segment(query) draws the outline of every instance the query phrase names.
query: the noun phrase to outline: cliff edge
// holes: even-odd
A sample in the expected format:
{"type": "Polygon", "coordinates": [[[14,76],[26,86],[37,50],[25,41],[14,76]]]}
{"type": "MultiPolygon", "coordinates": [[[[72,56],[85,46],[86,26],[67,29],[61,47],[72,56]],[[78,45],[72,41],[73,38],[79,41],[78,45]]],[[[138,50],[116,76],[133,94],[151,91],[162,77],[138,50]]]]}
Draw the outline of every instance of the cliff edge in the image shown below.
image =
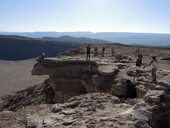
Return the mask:
{"type": "MultiPolygon", "coordinates": [[[[32,75],[49,75],[49,78],[40,85],[36,85],[16,93],[16,95],[4,97],[4,102],[0,106],[0,127],[7,128],[7,127],[32,128],[38,128],[49,127],[47,128],[65,127],[69,128],[73,127],[77,128],[81,127],[85,127],[89,128],[94,127],[141,128],[163,128],[161,127],[170,128],[170,83],[163,81],[155,83],[146,80],[150,77],[149,71],[142,71],[144,78],[138,81],[131,81],[131,76],[134,76],[135,70],[130,66],[133,62],[133,59],[129,59],[130,57],[124,54],[119,54],[112,57],[108,56],[103,58],[97,57],[92,58],[93,61],[85,61],[85,56],[81,53],[78,55],[68,53],[68,55],[59,56],[55,58],[46,58],[41,61],[38,61],[34,66],[32,70],[32,75]]],[[[160,70],[158,78],[162,78],[167,76],[163,70],[160,70]]]]}

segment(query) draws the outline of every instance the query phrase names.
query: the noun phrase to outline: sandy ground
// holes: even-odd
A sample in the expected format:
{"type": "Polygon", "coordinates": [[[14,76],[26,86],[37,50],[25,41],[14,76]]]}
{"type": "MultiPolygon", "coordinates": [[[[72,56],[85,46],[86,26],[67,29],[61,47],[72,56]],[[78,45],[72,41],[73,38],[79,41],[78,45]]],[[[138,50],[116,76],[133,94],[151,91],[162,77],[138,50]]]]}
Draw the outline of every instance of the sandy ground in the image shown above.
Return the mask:
{"type": "Polygon", "coordinates": [[[33,66],[36,62],[35,59],[28,59],[30,60],[18,61],[6,61],[0,60],[0,97],[13,93],[19,90],[24,89],[29,86],[41,83],[48,77],[46,76],[33,76],[31,75],[31,71],[33,66]]]}

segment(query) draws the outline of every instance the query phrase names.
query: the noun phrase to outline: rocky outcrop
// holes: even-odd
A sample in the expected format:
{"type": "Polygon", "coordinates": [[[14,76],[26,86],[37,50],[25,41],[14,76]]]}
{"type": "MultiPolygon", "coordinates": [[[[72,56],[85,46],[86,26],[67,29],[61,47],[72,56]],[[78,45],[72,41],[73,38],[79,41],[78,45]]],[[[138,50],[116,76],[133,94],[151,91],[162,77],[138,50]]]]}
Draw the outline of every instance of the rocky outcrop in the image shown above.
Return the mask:
{"type": "Polygon", "coordinates": [[[93,61],[73,60],[58,60],[51,58],[47,58],[42,61],[43,62],[38,62],[34,67],[32,71],[32,75],[49,75],[48,84],[52,87],[55,92],[55,96],[54,98],[56,102],[64,102],[68,100],[70,98],[77,95],[88,93],[96,92],[103,91],[101,92],[106,92],[110,90],[115,77],[118,73],[119,71],[120,70],[116,69],[110,72],[104,72],[100,70],[99,69],[97,63],[93,61]]]}
{"type": "MultiPolygon", "coordinates": [[[[154,84],[145,85],[147,89],[145,94],[142,93],[143,97],[132,99],[128,99],[124,101],[121,100],[117,97],[112,94],[108,93],[94,93],[84,94],[77,96],[73,97],[66,102],[62,104],[57,103],[53,105],[49,104],[40,104],[35,106],[23,107],[19,109],[15,112],[9,111],[4,111],[0,112],[0,127],[6,128],[11,127],[31,127],[40,128],[47,127],[51,128],[64,127],[106,127],[129,128],[133,127],[136,128],[141,127],[148,128],[152,127],[161,128],[169,128],[170,116],[170,101],[169,92],[170,86],[167,84],[159,83],[158,86],[154,84]]],[[[144,85],[146,83],[137,83],[136,87],[144,85]]],[[[31,98],[32,100],[38,97],[31,98]]],[[[141,91],[136,91],[139,93],[141,91]]],[[[124,81],[121,82],[124,83],[124,81]]]]}
{"type": "Polygon", "coordinates": [[[128,128],[132,127],[136,128],[141,127],[148,128],[152,127],[159,128],[166,128],[170,127],[170,84],[161,82],[156,84],[144,81],[132,82],[128,79],[117,78],[121,73],[118,75],[119,70],[115,69],[110,72],[104,72],[99,69],[101,69],[100,65],[95,62],[89,61],[76,61],[78,60],[70,61],[56,60],[51,58],[47,58],[40,63],[39,61],[34,67],[32,71],[32,75],[49,75],[49,78],[42,85],[33,86],[19,92],[12,96],[3,97],[4,102],[0,106],[1,111],[0,114],[0,127],[6,128],[13,127],[41,128],[46,127],[50,128],[63,127],[107,127],[128,128]],[[135,95],[130,95],[127,93],[133,94],[133,91],[135,95]],[[47,103],[54,103],[50,104],[47,103]]]}
{"type": "Polygon", "coordinates": [[[170,126],[170,107],[170,85],[167,83],[161,83],[161,82],[156,84],[152,83],[140,83],[138,84],[140,85],[136,86],[138,97],[139,98],[141,98],[141,101],[136,103],[136,106],[144,108],[149,111],[153,113],[152,114],[154,118],[154,126],[160,128],[165,127],[169,128],[170,126]]]}
{"type": "MultiPolygon", "coordinates": [[[[105,57],[98,56],[92,57],[92,61],[85,61],[85,47],[83,46],[77,49],[73,49],[64,55],[57,56],[56,58],[46,58],[36,63],[33,68],[32,75],[48,75],[49,77],[43,84],[32,86],[24,90],[18,91],[15,95],[3,97],[3,102],[0,106],[0,127],[5,128],[13,127],[24,128],[41,128],[45,127],[49,128],[64,127],[70,128],[75,127],[75,128],[84,127],[106,127],[129,128],[166,128],[170,127],[170,84],[165,82],[169,77],[169,66],[162,64],[167,67],[158,70],[157,74],[158,76],[158,80],[163,82],[151,83],[150,72],[146,70],[141,69],[141,75],[147,77],[143,77],[138,81],[132,82],[130,77],[135,75],[136,71],[136,67],[129,67],[136,64],[131,59],[135,59],[134,52],[130,54],[130,50],[126,53],[120,47],[116,50],[122,52],[114,55],[116,56],[110,56],[109,48],[108,44],[105,57]],[[128,56],[132,54],[132,57],[128,56]]],[[[144,53],[145,58],[147,62],[147,53],[144,53]]],[[[160,61],[168,64],[170,62],[160,61]]],[[[143,47],[141,51],[146,51],[143,47]]]]}
{"type": "Polygon", "coordinates": [[[23,90],[17,92],[16,94],[12,95],[8,95],[2,98],[3,102],[4,103],[0,104],[0,111],[8,110],[15,111],[24,107],[31,105],[36,105],[41,104],[48,103],[47,98],[48,95],[46,91],[47,91],[48,86],[45,81],[44,83],[39,85],[31,86],[23,90]]]}
{"type": "MultiPolygon", "coordinates": [[[[137,95],[134,99],[130,97],[127,99],[126,100],[129,90],[127,93],[127,84],[126,79],[124,79],[115,84],[114,83],[110,92],[113,95],[118,96],[121,100],[122,101],[133,106],[139,110],[144,109],[150,112],[153,117],[153,122],[152,127],[160,128],[165,127],[169,128],[170,126],[170,103],[170,85],[167,83],[161,83],[161,82],[156,84],[154,83],[148,83],[140,81],[141,82],[132,82],[132,85],[130,86],[135,86],[136,90],[137,91],[133,93],[136,93],[137,95]]],[[[131,95],[133,92],[130,92],[131,95]]]]}
{"type": "Polygon", "coordinates": [[[41,105],[22,109],[16,112],[7,112],[0,113],[0,117],[2,117],[1,115],[5,116],[4,120],[0,119],[0,127],[7,128],[8,126],[15,127],[30,127],[41,128],[45,127],[52,128],[59,128],[61,127],[66,128],[77,127],[75,128],[82,127],[107,127],[128,128],[132,127],[136,128],[140,127],[149,128],[152,126],[153,118],[151,113],[144,108],[138,108],[134,106],[123,103],[116,97],[106,93],[91,93],[74,97],[67,102],[63,104],[56,104],[52,106],[50,105],[41,105]],[[19,118],[13,118],[15,117],[21,117],[19,118]]]}

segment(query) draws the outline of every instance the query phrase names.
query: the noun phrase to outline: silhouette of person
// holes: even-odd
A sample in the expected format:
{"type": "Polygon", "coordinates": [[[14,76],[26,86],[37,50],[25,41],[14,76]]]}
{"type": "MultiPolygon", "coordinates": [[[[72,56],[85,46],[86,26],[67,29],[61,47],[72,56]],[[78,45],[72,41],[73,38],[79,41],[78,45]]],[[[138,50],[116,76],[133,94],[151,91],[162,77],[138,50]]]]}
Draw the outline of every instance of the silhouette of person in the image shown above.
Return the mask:
{"type": "Polygon", "coordinates": [[[137,59],[136,62],[136,73],[133,79],[134,81],[137,76],[137,81],[139,77],[141,72],[140,69],[142,65],[142,58],[143,58],[142,54],[139,54],[137,59]]]}
{"type": "Polygon", "coordinates": [[[43,60],[46,56],[44,52],[42,50],[41,53],[41,57],[39,57],[43,60]]]}
{"type": "Polygon", "coordinates": [[[97,51],[97,47],[95,47],[94,50],[94,56],[97,56],[98,55],[97,51]]]}
{"type": "Polygon", "coordinates": [[[91,49],[88,43],[88,46],[86,48],[86,52],[87,58],[86,56],[86,61],[89,60],[90,60],[90,51],[91,49]]]}
{"type": "Polygon", "coordinates": [[[115,51],[113,46],[111,50],[112,56],[114,56],[115,51]]]}
{"type": "Polygon", "coordinates": [[[44,59],[46,56],[44,52],[42,51],[41,50],[40,57],[36,60],[41,63],[44,59]]]}
{"type": "Polygon", "coordinates": [[[102,50],[102,57],[104,57],[105,51],[105,47],[103,47],[102,50]]]}
{"type": "Polygon", "coordinates": [[[140,48],[138,47],[135,51],[135,53],[137,56],[138,57],[140,53],[140,48]]]}

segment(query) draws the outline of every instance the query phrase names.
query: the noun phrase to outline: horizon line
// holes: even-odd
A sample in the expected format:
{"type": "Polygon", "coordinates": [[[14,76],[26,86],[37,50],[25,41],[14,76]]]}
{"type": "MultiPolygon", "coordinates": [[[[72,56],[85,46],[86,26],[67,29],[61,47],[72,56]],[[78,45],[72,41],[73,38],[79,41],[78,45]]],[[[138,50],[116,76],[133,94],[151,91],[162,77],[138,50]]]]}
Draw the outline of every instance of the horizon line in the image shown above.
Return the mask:
{"type": "Polygon", "coordinates": [[[99,33],[127,33],[142,34],[170,34],[170,33],[162,32],[164,33],[152,32],[123,32],[109,31],[101,31],[97,32],[89,31],[18,31],[20,32],[14,31],[0,31],[0,33],[42,33],[46,32],[57,33],[79,33],[77,32],[82,33],[94,33],[92,34],[99,33]]]}

